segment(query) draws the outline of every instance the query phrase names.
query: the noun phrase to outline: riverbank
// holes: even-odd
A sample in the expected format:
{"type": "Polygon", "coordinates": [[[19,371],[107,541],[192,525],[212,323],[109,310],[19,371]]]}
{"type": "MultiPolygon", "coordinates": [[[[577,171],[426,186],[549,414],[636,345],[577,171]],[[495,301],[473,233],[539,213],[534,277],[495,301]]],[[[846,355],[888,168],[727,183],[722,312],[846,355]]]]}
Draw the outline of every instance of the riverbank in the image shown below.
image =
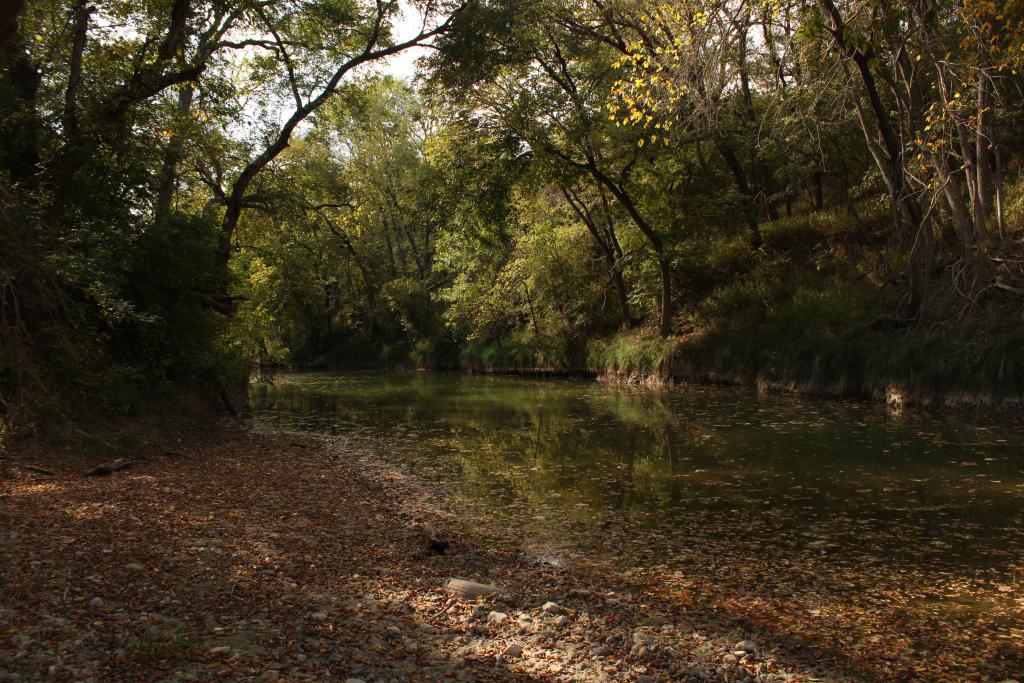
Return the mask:
{"type": "Polygon", "coordinates": [[[927,333],[921,330],[853,330],[846,334],[825,334],[818,330],[771,321],[771,329],[695,333],[663,339],[648,330],[631,331],[589,341],[584,352],[561,355],[533,351],[525,344],[477,346],[465,352],[457,368],[465,372],[501,375],[590,377],[606,382],[640,385],[688,384],[753,388],[761,392],[838,399],[866,400],[886,404],[890,409],[921,408],[957,413],[987,412],[1013,417],[1024,413],[1024,343],[1016,330],[986,339],[958,340],[945,333],[927,333]]]}
{"type": "Polygon", "coordinates": [[[612,576],[598,577],[547,564],[481,541],[480,520],[458,520],[447,513],[437,493],[395,469],[370,449],[345,439],[247,431],[234,425],[215,425],[147,447],[132,467],[107,477],[83,477],[85,462],[75,454],[23,453],[12,479],[0,483],[0,526],[3,530],[0,668],[4,680],[322,680],[326,676],[374,681],[439,680],[702,680],[747,678],[766,681],[794,680],[790,668],[755,641],[734,647],[752,635],[734,626],[702,622],[662,599],[638,593],[630,581],[612,576]],[[512,593],[510,600],[462,600],[444,590],[450,577],[464,577],[496,585],[512,593]],[[417,525],[425,519],[439,525],[454,539],[446,556],[424,556],[417,525]],[[28,464],[52,471],[52,476],[28,469],[28,464]]]}
{"type": "MultiPolygon", "coordinates": [[[[235,424],[205,425],[141,447],[134,466],[108,477],[82,477],[83,468],[94,463],[75,453],[21,452],[13,478],[0,484],[0,526],[3,530],[0,668],[10,680],[321,680],[326,676],[367,680],[567,680],[606,681],[727,680],[1005,680],[1024,663],[1020,642],[998,640],[1000,611],[951,640],[949,629],[967,628],[946,614],[909,612],[907,604],[877,613],[852,604],[846,590],[862,591],[854,577],[809,588],[815,595],[762,593],[754,576],[768,576],[728,534],[720,537],[739,552],[731,569],[713,549],[683,575],[657,568],[627,572],[613,552],[562,563],[531,554],[486,515],[453,514],[443,489],[384,457],[386,441],[249,431],[235,424]],[[485,582],[511,592],[509,600],[466,601],[447,593],[444,583],[453,576],[485,582]],[[424,556],[418,523],[430,521],[452,536],[453,546],[445,556],[424,556]],[[50,476],[25,469],[29,463],[55,472],[50,476]],[[818,607],[812,616],[805,608],[810,596],[818,607]]],[[[721,530],[690,529],[686,534],[712,544],[721,530]]],[[[809,561],[800,550],[786,571],[792,573],[809,561]]],[[[898,601],[895,585],[882,590],[898,601]]]]}

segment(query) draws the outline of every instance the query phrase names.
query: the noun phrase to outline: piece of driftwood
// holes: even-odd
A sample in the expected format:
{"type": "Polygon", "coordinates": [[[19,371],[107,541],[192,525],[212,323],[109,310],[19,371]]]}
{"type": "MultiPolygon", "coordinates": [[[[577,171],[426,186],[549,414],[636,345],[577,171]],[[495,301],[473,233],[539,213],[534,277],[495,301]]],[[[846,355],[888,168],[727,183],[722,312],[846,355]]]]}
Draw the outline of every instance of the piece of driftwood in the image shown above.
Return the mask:
{"type": "Polygon", "coordinates": [[[220,396],[223,406],[232,418],[237,418],[239,414],[226,390],[222,388],[220,396]]]}
{"type": "Polygon", "coordinates": [[[444,554],[451,544],[449,540],[436,526],[429,522],[425,522],[420,525],[420,532],[424,547],[427,552],[440,555],[444,554]]]}
{"type": "Polygon", "coordinates": [[[113,461],[95,466],[85,471],[85,476],[105,476],[132,466],[134,463],[123,458],[120,458],[113,461]]]}
{"type": "Polygon", "coordinates": [[[465,599],[474,599],[480,597],[496,596],[507,597],[511,595],[501,588],[464,579],[454,578],[449,578],[445,584],[445,588],[449,591],[465,599]]]}
{"type": "Polygon", "coordinates": [[[22,468],[23,469],[30,472],[42,475],[51,476],[55,475],[54,471],[34,465],[29,464],[27,465],[23,465],[22,468]]]}

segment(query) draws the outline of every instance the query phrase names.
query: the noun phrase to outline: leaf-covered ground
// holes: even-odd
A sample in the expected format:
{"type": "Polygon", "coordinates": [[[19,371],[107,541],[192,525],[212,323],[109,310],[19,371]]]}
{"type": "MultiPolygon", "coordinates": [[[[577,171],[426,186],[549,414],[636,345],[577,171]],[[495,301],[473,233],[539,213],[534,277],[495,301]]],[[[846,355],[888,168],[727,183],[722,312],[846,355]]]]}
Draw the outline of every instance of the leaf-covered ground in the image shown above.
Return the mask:
{"type": "MultiPolygon", "coordinates": [[[[0,680],[366,680],[598,680],[619,681],[882,679],[890,669],[841,666],[841,659],[776,636],[815,629],[817,614],[798,624],[772,623],[772,612],[759,608],[756,582],[727,610],[708,609],[722,597],[707,589],[716,567],[695,567],[693,577],[668,584],[660,575],[616,570],[615,554],[566,565],[548,563],[514,550],[490,518],[459,518],[445,508],[443,489],[404,473],[364,441],[244,430],[220,425],[155,445],[131,468],[108,477],[82,477],[83,459],[35,453],[20,460],[55,469],[53,477],[18,470],[0,486],[0,680]],[[507,600],[464,601],[447,593],[443,583],[452,576],[494,584],[514,594],[507,600]],[[453,537],[453,549],[443,557],[421,555],[418,522],[434,521],[453,537]]],[[[1005,678],[1022,661],[1010,642],[995,669],[950,668],[949,678],[1005,678]]],[[[852,643],[864,649],[884,649],[885,643],[852,643]]]]}

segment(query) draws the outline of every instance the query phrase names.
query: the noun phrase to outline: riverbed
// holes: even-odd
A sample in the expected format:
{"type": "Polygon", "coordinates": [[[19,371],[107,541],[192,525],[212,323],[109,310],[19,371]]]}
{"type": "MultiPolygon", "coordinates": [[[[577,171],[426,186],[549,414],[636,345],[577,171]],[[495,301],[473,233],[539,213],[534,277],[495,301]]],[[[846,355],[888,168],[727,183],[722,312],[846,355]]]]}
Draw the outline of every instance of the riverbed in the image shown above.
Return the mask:
{"type": "Polygon", "coordinates": [[[862,674],[955,677],[1023,670],[1024,562],[1024,440],[1019,430],[918,414],[894,416],[874,405],[761,395],[743,390],[705,387],[634,388],[576,379],[543,380],[413,372],[281,374],[249,388],[254,422],[278,429],[345,435],[371,443],[390,460],[439,487],[452,514],[482,519],[525,555],[558,565],[600,561],[688,607],[749,623],[820,659],[841,659],[845,668],[862,674]]]}

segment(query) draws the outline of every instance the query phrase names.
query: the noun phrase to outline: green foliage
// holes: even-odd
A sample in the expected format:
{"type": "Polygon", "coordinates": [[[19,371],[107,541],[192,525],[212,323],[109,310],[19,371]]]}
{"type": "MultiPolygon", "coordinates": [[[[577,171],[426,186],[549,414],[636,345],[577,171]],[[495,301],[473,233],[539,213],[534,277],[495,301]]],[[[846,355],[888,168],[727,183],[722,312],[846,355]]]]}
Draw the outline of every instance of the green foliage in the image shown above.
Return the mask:
{"type": "MultiPolygon", "coordinates": [[[[232,257],[233,226],[221,212],[237,187],[242,209],[270,212],[273,201],[257,177],[265,167],[244,160],[273,159],[277,151],[264,141],[280,135],[280,93],[312,107],[325,79],[354,55],[381,45],[364,43],[369,34],[386,41],[394,7],[349,0],[328,0],[309,4],[298,14],[290,3],[270,2],[256,8],[243,3],[129,4],[102,1],[94,3],[20,3],[0,46],[0,238],[6,246],[0,257],[0,404],[9,410],[85,406],[98,410],[130,411],[145,403],[145,393],[184,387],[209,391],[244,382],[254,349],[265,349],[282,318],[277,310],[265,306],[237,326],[222,315],[234,307],[225,261],[232,257]],[[289,56],[277,45],[253,37],[270,35],[289,44],[289,56]],[[235,37],[248,42],[246,59],[239,59],[235,37]]],[[[286,358],[288,345],[279,343],[269,357],[286,358]]]]}
{"type": "Polygon", "coordinates": [[[170,214],[154,222],[137,240],[126,268],[125,296],[132,304],[132,322],[122,327],[112,339],[113,352],[117,357],[126,358],[135,355],[146,364],[147,379],[160,378],[177,383],[218,387],[239,383],[239,369],[234,357],[220,343],[228,325],[223,316],[205,306],[202,292],[213,292],[218,226],[200,218],[170,214]]]}
{"type": "Polygon", "coordinates": [[[1006,194],[1006,198],[1005,220],[1008,230],[1012,233],[1019,235],[1024,231],[1024,174],[1020,174],[1014,182],[1007,187],[1006,194]]]}
{"type": "Polygon", "coordinates": [[[672,377],[674,359],[681,345],[680,340],[675,338],[666,339],[643,332],[619,334],[607,340],[600,339],[592,341],[587,348],[587,367],[593,371],[601,374],[609,373],[626,377],[635,376],[649,376],[665,379],[672,377]]]}
{"type": "Polygon", "coordinates": [[[548,337],[535,337],[527,331],[516,331],[508,337],[488,342],[473,341],[466,345],[460,354],[460,364],[464,369],[493,373],[557,373],[571,371],[579,367],[577,350],[572,348],[568,340],[548,337]]]}
{"type": "MultiPolygon", "coordinates": [[[[423,87],[346,69],[389,42],[398,4],[358,0],[317,0],[300,8],[288,2],[191,4],[179,26],[167,5],[96,1],[85,16],[64,0],[24,5],[16,31],[0,48],[0,356],[0,407],[84,405],[123,412],[139,411],[148,391],[216,390],[243,382],[253,364],[462,366],[486,371],[595,370],[629,375],[694,373],[869,387],[887,379],[946,387],[1013,386],[1020,366],[1007,320],[1018,320],[1024,275],[1014,257],[1024,219],[1020,122],[1024,117],[1010,56],[1020,37],[992,22],[988,5],[941,8],[927,18],[896,2],[890,22],[837,2],[842,28],[816,10],[785,3],[731,8],[698,2],[685,13],[645,0],[618,3],[471,1],[437,38],[423,87]],[[1006,234],[962,219],[957,194],[970,216],[1002,181],[1006,234]],[[923,62],[917,73],[936,89],[900,88],[907,53],[923,62]],[[861,42],[870,40],[872,59],[859,70],[840,69],[861,42]],[[868,96],[864,72],[891,86],[868,96]],[[901,148],[878,151],[888,125],[901,148]]],[[[428,3],[440,13],[454,3],[428,3]]]]}

